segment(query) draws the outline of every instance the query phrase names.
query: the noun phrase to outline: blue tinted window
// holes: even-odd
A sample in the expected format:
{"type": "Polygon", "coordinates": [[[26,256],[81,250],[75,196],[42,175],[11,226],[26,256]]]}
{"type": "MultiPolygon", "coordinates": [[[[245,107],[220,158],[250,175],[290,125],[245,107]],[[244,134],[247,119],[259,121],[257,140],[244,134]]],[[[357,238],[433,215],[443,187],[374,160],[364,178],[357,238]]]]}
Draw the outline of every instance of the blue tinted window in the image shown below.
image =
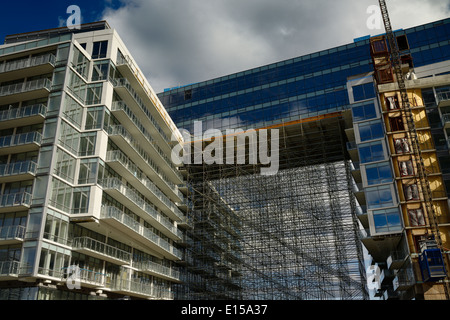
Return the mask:
{"type": "Polygon", "coordinates": [[[369,209],[373,209],[387,207],[394,205],[391,189],[389,185],[377,187],[369,188],[365,188],[365,192],[367,203],[369,209]]]}
{"type": "Polygon", "coordinates": [[[356,86],[353,86],[353,90],[354,102],[368,99],[376,97],[375,96],[375,92],[374,87],[372,82],[370,83],[364,84],[356,86]]]}
{"type": "Polygon", "coordinates": [[[371,185],[372,185],[391,182],[393,178],[392,175],[391,167],[388,161],[383,163],[379,163],[365,166],[365,170],[366,174],[369,187],[371,185]]]}
{"type": "Polygon", "coordinates": [[[382,142],[380,141],[381,142],[377,142],[365,144],[361,145],[358,147],[359,151],[360,162],[363,163],[373,162],[377,161],[384,160],[384,155],[382,142]]]}
{"type": "Polygon", "coordinates": [[[391,208],[393,209],[377,210],[373,212],[374,224],[377,233],[390,232],[401,231],[402,225],[399,210],[396,208],[391,208]]]}
{"type": "Polygon", "coordinates": [[[382,138],[384,135],[383,127],[381,121],[372,121],[368,122],[358,124],[358,129],[360,137],[360,139],[362,142],[379,138],[382,138]]]}
{"type": "Polygon", "coordinates": [[[356,122],[376,118],[377,114],[376,113],[375,106],[373,103],[369,104],[368,104],[360,106],[354,106],[352,109],[353,117],[353,121],[356,122]]]}

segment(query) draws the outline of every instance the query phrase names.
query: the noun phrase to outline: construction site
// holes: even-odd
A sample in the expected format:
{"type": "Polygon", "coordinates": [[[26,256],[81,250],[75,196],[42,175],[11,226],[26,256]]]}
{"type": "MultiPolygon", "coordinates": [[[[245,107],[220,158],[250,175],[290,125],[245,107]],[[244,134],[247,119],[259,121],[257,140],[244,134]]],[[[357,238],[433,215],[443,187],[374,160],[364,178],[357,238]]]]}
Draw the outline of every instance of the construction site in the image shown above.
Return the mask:
{"type": "MultiPolygon", "coordinates": [[[[184,284],[179,285],[177,293],[181,299],[272,299],[278,300],[323,299],[366,299],[364,279],[360,275],[364,273],[362,246],[358,240],[358,224],[353,213],[356,209],[352,194],[351,173],[346,148],[344,115],[336,113],[263,129],[279,130],[279,170],[276,175],[268,176],[260,174],[261,165],[220,165],[192,164],[185,167],[189,189],[189,197],[195,209],[188,213],[191,228],[187,228],[186,257],[191,257],[190,261],[185,261],[184,284]]],[[[247,151],[251,149],[247,140],[247,151]]]]}

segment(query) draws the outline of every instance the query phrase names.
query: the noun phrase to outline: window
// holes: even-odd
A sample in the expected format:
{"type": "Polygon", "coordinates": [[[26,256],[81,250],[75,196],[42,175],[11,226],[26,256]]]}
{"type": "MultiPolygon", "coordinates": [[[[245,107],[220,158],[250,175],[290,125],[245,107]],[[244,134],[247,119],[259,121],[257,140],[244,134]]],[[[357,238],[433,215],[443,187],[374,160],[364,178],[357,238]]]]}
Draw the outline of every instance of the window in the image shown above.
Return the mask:
{"type": "Polygon", "coordinates": [[[414,175],[414,171],[412,161],[410,160],[406,161],[399,161],[399,165],[400,175],[403,176],[410,176],[414,175]]]}
{"type": "Polygon", "coordinates": [[[397,154],[401,154],[410,152],[410,149],[408,141],[406,138],[403,138],[399,139],[394,139],[394,143],[395,149],[397,154]]]}
{"type": "Polygon", "coordinates": [[[394,202],[390,185],[385,185],[387,186],[383,186],[368,188],[365,189],[367,203],[369,209],[373,209],[386,207],[393,206],[394,202]]]}
{"type": "Polygon", "coordinates": [[[88,108],[87,111],[85,123],[85,130],[100,129],[102,128],[103,117],[103,113],[104,107],[91,107],[93,108],[88,108]]]}
{"type": "Polygon", "coordinates": [[[93,70],[92,75],[92,81],[95,81],[106,80],[108,76],[109,72],[109,60],[104,60],[102,61],[98,61],[94,62],[93,70]]]}
{"type": "Polygon", "coordinates": [[[409,185],[403,185],[404,194],[406,201],[409,201],[420,200],[418,187],[417,184],[413,184],[409,185]]]}
{"type": "Polygon", "coordinates": [[[353,92],[354,102],[373,98],[375,97],[375,90],[372,82],[364,84],[351,87],[353,88],[353,92]]]}
{"type": "Polygon", "coordinates": [[[378,121],[374,121],[366,122],[358,124],[358,129],[360,137],[361,142],[362,142],[379,138],[382,138],[384,135],[383,127],[381,121],[376,120],[378,121]]]}
{"type": "Polygon", "coordinates": [[[359,147],[359,152],[360,162],[363,163],[373,162],[383,160],[385,159],[383,147],[383,145],[381,141],[377,142],[373,142],[371,143],[361,144],[359,147]]]}
{"type": "Polygon", "coordinates": [[[392,182],[393,177],[392,176],[391,166],[390,166],[389,162],[385,162],[383,163],[379,163],[365,166],[365,170],[367,179],[368,186],[372,185],[385,183],[392,182]]]}
{"type": "Polygon", "coordinates": [[[375,108],[375,105],[372,103],[370,104],[358,106],[354,106],[352,109],[353,117],[353,121],[356,122],[376,118],[377,116],[375,108]]]}
{"type": "Polygon", "coordinates": [[[390,119],[389,117],[390,128],[392,132],[398,131],[402,131],[405,130],[402,117],[391,117],[390,119]]]}
{"type": "Polygon", "coordinates": [[[421,226],[426,224],[425,219],[423,212],[423,210],[419,208],[420,209],[412,209],[408,210],[408,214],[411,227],[412,226],[421,226]]]}
{"type": "Polygon", "coordinates": [[[100,42],[95,42],[93,43],[92,58],[93,59],[105,58],[107,53],[108,41],[98,41],[100,42]]]}
{"type": "Polygon", "coordinates": [[[402,227],[399,211],[396,207],[391,209],[377,210],[373,212],[374,228],[375,226],[376,233],[381,233],[401,231],[402,227]]]}

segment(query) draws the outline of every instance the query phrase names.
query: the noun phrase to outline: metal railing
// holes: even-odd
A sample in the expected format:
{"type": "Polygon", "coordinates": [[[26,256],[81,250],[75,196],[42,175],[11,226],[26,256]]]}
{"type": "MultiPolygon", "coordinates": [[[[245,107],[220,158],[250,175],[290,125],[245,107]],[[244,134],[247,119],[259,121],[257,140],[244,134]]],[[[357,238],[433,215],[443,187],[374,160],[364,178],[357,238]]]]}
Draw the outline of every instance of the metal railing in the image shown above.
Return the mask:
{"type": "Polygon", "coordinates": [[[73,249],[85,249],[94,251],[99,253],[113,258],[119,260],[126,262],[130,262],[131,258],[131,254],[125,251],[119,249],[107,244],[97,240],[84,236],[82,237],[78,237],[73,239],[72,246],[73,249]]]}
{"type": "Polygon", "coordinates": [[[33,132],[32,132],[17,134],[6,136],[1,136],[0,139],[0,148],[3,147],[10,147],[27,144],[34,143],[40,144],[42,140],[42,134],[36,131],[35,131],[33,132]]]}
{"type": "Polygon", "coordinates": [[[51,87],[51,81],[47,78],[42,78],[44,79],[40,79],[19,83],[17,84],[13,84],[0,87],[0,96],[5,96],[20,93],[46,88],[50,91],[51,87]]]}
{"type": "Polygon", "coordinates": [[[168,219],[164,217],[150,204],[146,202],[134,191],[125,185],[122,181],[117,178],[109,178],[102,180],[99,184],[105,189],[114,189],[120,192],[142,210],[162,225],[168,230],[179,237],[183,237],[181,231],[176,228],[168,219]]]}
{"type": "Polygon", "coordinates": [[[43,55],[34,57],[29,57],[19,60],[12,61],[4,63],[0,65],[0,73],[8,72],[30,67],[41,65],[48,63],[52,64],[53,66],[55,65],[56,57],[52,54],[45,54],[47,55],[43,55]]]}
{"type": "Polygon", "coordinates": [[[167,288],[153,284],[149,284],[141,282],[137,280],[133,280],[115,279],[107,286],[114,291],[122,291],[140,294],[157,299],[162,299],[173,300],[173,293],[168,290],[167,288]]]}
{"type": "Polygon", "coordinates": [[[148,240],[176,256],[181,258],[181,252],[170,244],[170,243],[159,236],[150,229],[144,227],[138,222],[126,214],[118,208],[111,206],[104,206],[101,210],[101,219],[110,218],[115,219],[131,229],[148,240]]]}
{"type": "Polygon", "coordinates": [[[0,196],[0,207],[5,207],[18,206],[22,205],[29,206],[31,205],[32,197],[33,196],[29,193],[25,192],[20,192],[18,193],[4,194],[0,196]]]}
{"type": "Polygon", "coordinates": [[[146,176],[124,153],[119,150],[113,150],[108,152],[107,151],[106,161],[118,161],[137,179],[148,189],[162,202],[178,217],[181,219],[183,216],[182,212],[178,208],[175,204],[171,202],[169,198],[150,180],[146,176]]]}
{"type": "Polygon", "coordinates": [[[33,161],[29,160],[27,161],[14,162],[7,164],[0,164],[0,176],[9,176],[23,174],[29,173],[34,174],[36,174],[37,167],[37,163],[33,161]]]}
{"type": "Polygon", "coordinates": [[[19,273],[19,267],[20,263],[17,261],[0,261],[0,276],[14,275],[18,275],[19,273]]]}
{"type": "Polygon", "coordinates": [[[26,227],[21,225],[14,225],[12,226],[8,226],[0,227],[0,240],[21,239],[23,240],[25,236],[26,227]]]}
{"type": "Polygon", "coordinates": [[[445,101],[450,100],[450,91],[443,91],[445,92],[441,92],[437,94],[438,105],[441,101],[445,101]]]}
{"type": "Polygon", "coordinates": [[[132,266],[142,271],[147,270],[179,280],[180,276],[180,275],[179,271],[172,269],[174,268],[167,267],[152,261],[146,261],[142,262],[135,262],[132,266]]]}
{"type": "Polygon", "coordinates": [[[46,115],[46,106],[42,104],[36,104],[34,105],[27,106],[16,108],[14,108],[6,110],[0,112],[0,121],[4,121],[16,119],[20,119],[25,117],[34,116],[40,114],[44,116],[46,115]]]}

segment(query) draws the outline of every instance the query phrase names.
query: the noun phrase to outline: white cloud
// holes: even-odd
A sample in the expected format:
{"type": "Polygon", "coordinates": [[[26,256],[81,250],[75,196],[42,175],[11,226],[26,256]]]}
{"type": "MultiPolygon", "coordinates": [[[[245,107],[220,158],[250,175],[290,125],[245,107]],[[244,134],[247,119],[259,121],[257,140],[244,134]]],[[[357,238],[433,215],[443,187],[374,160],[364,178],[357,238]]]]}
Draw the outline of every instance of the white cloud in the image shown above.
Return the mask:
{"type": "MultiPolygon", "coordinates": [[[[345,0],[333,1],[329,0],[299,1],[280,0],[276,1],[259,0],[124,0],[125,5],[116,10],[110,8],[106,10],[103,17],[117,30],[149,80],[155,91],[159,92],[166,88],[205,80],[317,51],[352,42],[354,38],[366,35],[383,33],[384,30],[369,30],[366,23],[369,16],[367,9],[370,5],[379,4],[374,0],[363,0],[355,1],[345,0]]],[[[448,17],[450,4],[449,0],[397,0],[388,4],[394,29],[410,27],[448,17]]]]}

